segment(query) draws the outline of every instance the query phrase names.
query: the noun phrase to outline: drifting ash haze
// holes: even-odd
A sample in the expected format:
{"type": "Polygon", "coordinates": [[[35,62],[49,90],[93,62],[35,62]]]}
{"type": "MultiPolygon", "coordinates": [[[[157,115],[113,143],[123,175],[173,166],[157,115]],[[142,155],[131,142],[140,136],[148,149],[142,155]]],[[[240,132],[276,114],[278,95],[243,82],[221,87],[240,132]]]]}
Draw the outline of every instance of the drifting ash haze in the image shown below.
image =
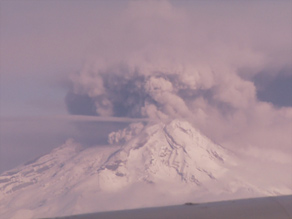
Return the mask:
{"type": "Polygon", "coordinates": [[[0,210],[4,218],[32,218],[57,216],[99,211],[177,204],[188,202],[197,202],[217,200],[232,198],[287,194],[292,193],[292,188],[274,183],[266,184],[252,180],[237,168],[242,162],[235,154],[216,144],[202,134],[188,123],[179,120],[175,120],[167,124],[159,123],[146,126],[140,123],[134,124],[123,130],[110,134],[109,141],[117,145],[105,148],[94,147],[85,149],[70,139],[62,146],[55,149],[49,154],[1,175],[0,180],[0,210]],[[116,144],[120,141],[125,143],[116,144]]]}
{"type": "MultiPolygon", "coordinates": [[[[70,46],[79,45],[74,37],[84,39],[90,32],[96,37],[89,46],[93,55],[78,74],[71,74],[65,84],[68,91],[64,101],[74,121],[88,120],[94,116],[99,120],[119,117],[120,121],[139,121],[122,130],[109,134],[109,146],[86,147],[72,140],[37,160],[4,173],[0,177],[0,211],[4,218],[24,218],[57,216],[98,211],[209,201],[256,196],[292,194],[291,157],[291,132],[292,110],[290,106],[277,106],[259,99],[254,79],[263,75],[269,78],[286,77],[291,79],[291,32],[291,2],[239,1],[235,4],[229,1],[207,2],[199,1],[188,6],[192,1],[170,3],[166,1],[130,1],[109,13],[105,10],[92,20],[85,16],[90,22],[76,22],[83,28],[88,24],[90,31],[75,30],[66,34],[70,46]]],[[[54,59],[58,59],[59,52],[54,52],[54,59]]],[[[79,129],[81,135],[89,130],[79,129]]],[[[71,25],[64,25],[64,30],[71,25]]]]}

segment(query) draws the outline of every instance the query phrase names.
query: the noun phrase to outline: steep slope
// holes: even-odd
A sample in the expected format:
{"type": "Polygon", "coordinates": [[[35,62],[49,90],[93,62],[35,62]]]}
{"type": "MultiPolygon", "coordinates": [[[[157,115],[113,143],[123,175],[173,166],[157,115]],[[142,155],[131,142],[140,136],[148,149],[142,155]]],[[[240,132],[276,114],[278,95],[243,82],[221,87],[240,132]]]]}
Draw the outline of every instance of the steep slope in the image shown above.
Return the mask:
{"type": "Polygon", "coordinates": [[[102,189],[110,190],[121,187],[129,183],[137,181],[142,181],[148,183],[160,183],[165,182],[190,184],[192,186],[199,186],[210,180],[215,180],[223,174],[226,170],[224,166],[226,161],[230,162],[231,158],[223,148],[215,144],[197,131],[186,122],[174,121],[167,125],[159,124],[148,127],[136,137],[125,144],[125,146],[115,153],[98,171],[100,176],[99,185],[102,189]]]}
{"type": "Polygon", "coordinates": [[[188,201],[214,200],[228,197],[254,196],[260,194],[270,194],[269,192],[241,179],[240,174],[232,171],[236,165],[236,158],[233,154],[210,140],[186,122],[176,120],[166,124],[160,123],[144,127],[140,124],[135,130],[131,125],[129,133],[112,133],[112,137],[124,135],[123,143],[118,143],[114,146],[100,148],[96,147],[85,149],[70,139],[62,146],[53,150],[50,154],[5,173],[0,176],[0,210],[5,218],[25,218],[75,214],[88,212],[171,204],[177,204],[188,201]]]}

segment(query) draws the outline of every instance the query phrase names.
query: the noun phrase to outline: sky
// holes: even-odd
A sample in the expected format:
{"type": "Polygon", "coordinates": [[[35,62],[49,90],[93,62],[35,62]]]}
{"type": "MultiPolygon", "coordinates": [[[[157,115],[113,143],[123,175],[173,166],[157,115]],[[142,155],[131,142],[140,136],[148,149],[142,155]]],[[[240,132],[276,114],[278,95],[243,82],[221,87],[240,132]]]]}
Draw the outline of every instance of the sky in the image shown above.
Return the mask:
{"type": "Polygon", "coordinates": [[[124,127],[132,121],[146,119],[166,122],[175,118],[186,119],[213,140],[236,151],[250,151],[255,155],[257,150],[266,155],[284,153],[291,154],[292,133],[292,1],[284,1],[120,1],[51,1],[0,1],[0,116],[1,120],[0,135],[0,173],[45,153],[65,142],[67,138],[72,138],[86,146],[101,145],[107,144],[107,135],[124,127]],[[113,117],[121,118],[118,122],[113,117]],[[91,116],[86,118],[79,115],[91,116]]]}

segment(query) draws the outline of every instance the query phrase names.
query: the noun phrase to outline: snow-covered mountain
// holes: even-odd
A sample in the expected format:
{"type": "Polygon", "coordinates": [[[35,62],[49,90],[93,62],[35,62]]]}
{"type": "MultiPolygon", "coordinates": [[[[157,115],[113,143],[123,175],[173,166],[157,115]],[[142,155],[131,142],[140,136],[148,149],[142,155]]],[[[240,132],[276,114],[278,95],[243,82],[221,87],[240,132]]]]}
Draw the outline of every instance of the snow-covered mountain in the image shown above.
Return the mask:
{"type": "Polygon", "coordinates": [[[89,212],[172,204],[178,204],[190,201],[208,201],[233,197],[268,195],[274,193],[266,188],[262,188],[247,181],[241,177],[240,173],[236,171],[237,159],[234,154],[213,142],[185,121],[175,120],[167,124],[162,123],[149,125],[135,124],[124,130],[110,134],[110,141],[113,146],[101,147],[83,148],[72,140],[68,140],[64,145],[41,157],[36,160],[4,173],[0,177],[0,206],[1,218],[23,218],[57,216],[89,212]]]}

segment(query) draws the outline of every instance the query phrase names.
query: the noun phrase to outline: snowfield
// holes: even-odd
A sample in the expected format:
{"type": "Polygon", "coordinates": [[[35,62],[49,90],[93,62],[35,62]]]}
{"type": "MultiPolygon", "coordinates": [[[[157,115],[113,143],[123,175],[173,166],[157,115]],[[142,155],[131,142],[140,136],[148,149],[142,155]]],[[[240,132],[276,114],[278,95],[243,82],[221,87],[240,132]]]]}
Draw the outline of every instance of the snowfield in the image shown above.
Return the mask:
{"type": "Polygon", "coordinates": [[[292,194],[291,183],[279,184],[275,180],[270,183],[249,177],[242,169],[242,160],[236,154],[213,142],[185,121],[175,120],[167,124],[160,123],[156,124],[132,124],[126,129],[110,135],[111,146],[84,148],[73,140],[68,140],[65,144],[46,155],[41,157],[36,160],[4,173],[0,177],[0,206],[1,218],[28,218],[49,217],[102,211],[179,204],[187,202],[197,202],[222,200],[230,198],[236,198],[292,194]]]}

